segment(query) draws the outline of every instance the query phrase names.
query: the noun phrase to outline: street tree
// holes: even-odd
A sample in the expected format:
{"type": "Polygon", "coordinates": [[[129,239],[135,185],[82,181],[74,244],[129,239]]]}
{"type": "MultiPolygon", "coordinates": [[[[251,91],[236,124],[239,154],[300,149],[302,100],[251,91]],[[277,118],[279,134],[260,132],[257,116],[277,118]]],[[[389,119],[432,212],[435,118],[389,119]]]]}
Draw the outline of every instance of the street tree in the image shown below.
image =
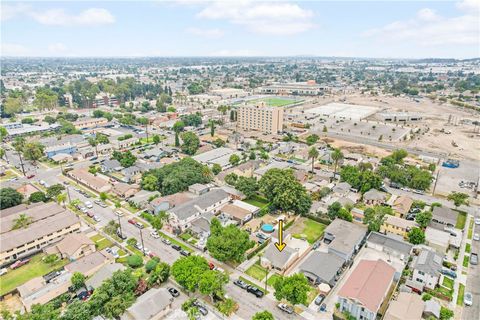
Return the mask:
{"type": "Polygon", "coordinates": [[[421,244],[425,242],[425,234],[423,230],[419,228],[415,227],[414,227],[407,234],[409,242],[416,245],[421,244]]]}
{"type": "Polygon", "coordinates": [[[179,283],[186,291],[193,292],[197,290],[199,282],[203,274],[208,270],[210,270],[207,260],[204,257],[195,255],[184,257],[176,260],[173,264],[171,268],[171,273],[177,283],[179,283]]]}
{"type": "Polygon", "coordinates": [[[339,161],[343,159],[344,157],[344,156],[340,149],[336,148],[337,149],[334,149],[331,155],[331,157],[334,162],[334,177],[336,177],[337,172],[337,168],[339,161]]]}
{"type": "Polygon", "coordinates": [[[274,284],[275,292],[274,294],[276,299],[280,300],[284,299],[294,305],[299,304],[306,304],[307,300],[307,295],[310,290],[310,286],[308,280],[302,273],[298,273],[291,276],[278,279],[274,284]]]}
{"type": "Polygon", "coordinates": [[[186,154],[190,155],[194,155],[197,151],[200,145],[200,141],[198,137],[195,133],[191,132],[186,132],[182,133],[181,138],[183,142],[181,146],[182,151],[186,154]]]}
{"type": "Polygon", "coordinates": [[[316,158],[318,158],[319,154],[318,150],[314,147],[311,147],[308,152],[308,159],[309,157],[312,161],[312,173],[314,173],[314,163],[316,158]]]}
{"type": "Polygon", "coordinates": [[[4,188],[0,189],[0,208],[1,210],[9,208],[20,204],[23,200],[23,195],[15,190],[11,188],[4,188]]]}
{"type": "Polygon", "coordinates": [[[78,272],[74,272],[71,278],[71,282],[72,284],[75,289],[80,289],[80,288],[85,286],[85,282],[86,278],[85,277],[82,273],[78,272]]]}
{"type": "Polygon", "coordinates": [[[447,198],[448,200],[453,202],[456,208],[457,208],[462,205],[468,205],[468,201],[469,195],[464,193],[458,192],[451,192],[448,196],[447,198]]]}

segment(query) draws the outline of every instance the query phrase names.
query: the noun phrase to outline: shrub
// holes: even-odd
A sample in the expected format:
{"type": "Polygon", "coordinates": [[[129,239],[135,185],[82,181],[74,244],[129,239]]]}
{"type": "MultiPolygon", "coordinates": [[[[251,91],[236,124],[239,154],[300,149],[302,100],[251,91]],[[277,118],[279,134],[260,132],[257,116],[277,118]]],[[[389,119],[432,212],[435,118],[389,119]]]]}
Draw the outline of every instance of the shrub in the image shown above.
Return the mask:
{"type": "Polygon", "coordinates": [[[132,255],[127,258],[127,263],[130,267],[135,268],[137,268],[143,265],[143,258],[138,255],[132,255]]]}

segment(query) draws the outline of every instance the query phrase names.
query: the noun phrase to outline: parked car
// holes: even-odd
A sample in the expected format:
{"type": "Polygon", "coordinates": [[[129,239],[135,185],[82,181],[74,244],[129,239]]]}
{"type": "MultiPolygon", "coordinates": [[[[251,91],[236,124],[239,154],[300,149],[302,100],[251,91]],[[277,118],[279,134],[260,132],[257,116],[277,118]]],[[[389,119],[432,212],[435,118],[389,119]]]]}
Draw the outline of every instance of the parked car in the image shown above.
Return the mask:
{"type": "Polygon", "coordinates": [[[263,297],[264,293],[263,291],[253,286],[248,286],[247,288],[247,292],[248,292],[254,295],[258,298],[259,298],[263,297]]]}
{"type": "Polygon", "coordinates": [[[451,270],[446,268],[442,268],[440,272],[445,275],[449,276],[455,279],[457,276],[456,272],[455,272],[451,270]]]}
{"type": "Polygon", "coordinates": [[[117,230],[116,235],[117,233],[117,235],[120,239],[125,240],[127,239],[127,236],[121,233],[120,230],[117,230]]]}
{"type": "Polygon", "coordinates": [[[4,268],[0,269],[0,276],[8,273],[8,269],[7,268],[4,268]]]}
{"type": "Polygon", "coordinates": [[[154,239],[158,239],[160,237],[156,231],[152,231],[150,234],[150,236],[154,238],[154,239]]]}
{"type": "Polygon", "coordinates": [[[233,282],[233,283],[239,287],[245,290],[248,288],[248,285],[243,281],[239,279],[238,279],[233,282]]]}
{"type": "Polygon", "coordinates": [[[144,227],[144,225],[143,224],[139,222],[135,222],[135,226],[140,229],[143,229],[144,227]]]}
{"type": "Polygon", "coordinates": [[[478,263],[478,254],[476,253],[471,253],[470,256],[470,263],[473,265],[477,265],[478,263]]]}
{"type": "Polygon", "coordinates": [[[89,201],[87,201],[84,203],[86,205],[84,206],[88,208],[91,209],[93,208],[93,204],[89,201]]]}
{"type": "Polygon", "coordinates": [[[480,235],[477,233],[475,233],[473,237],[473,240],[478,241],[480,241],[480,235]]]}
{"type": "Polygon", "coordinates": [[[180,254],[184,256],[190,256],[190,252],[189,252],[185,250],[180,250],[180,254]]]}
{"type": "Polygon", "coordinates": [[[115,214],[119,217],[121,217],[125,214],[121,211],[117,210],[116,212],[115,210],[115,214]]]}
{"type": "Polygon", "coordinates": [[[82,206],[81,209],[80,207],[81,212],[86,213],[88,212],[88,209],[82,206]]]}
{"type": "Polygon", "coordinates": [[[94,216],[94,215],[93,211],[87,211],[86,213],[88,217],[93,218],[94,216]]]}
{"type": "Polygon", "coordinates": [[[321,294],[315,299],[315,304],[317,305],[321,305],[321,304],[325,298],[325,295],[321,294]]]}
{"type": "Polygon", "coordinates": [[[182,249],[179,245],[173,244],[172,243],[171,247],[176,250],[179,251],[183,250],[182,249]]]}
{"type": "Polygon", "coordinates": [[[94,214],[93,219],[94,221],[99,222],[101,221],[101,218],[99,216],[95,215],[94,214]]]}
{"type": "Polygon", "coordinates": [[[27,179],[30,179],[36,176],[33,174],[30,175],[29,176],[28,174],[27,179]]]}
{"type": "Polygon", "coordinates": [[[293,309],[292,307],[284,303],[281,303],[277,305],[278,308],[283,311],[289,314],[292,314],[294,310],[293,309]]]}
{"type": "Polygon", "coordinates": [[[326,308],[327,309],[326,303],[324,303],[320,306],[319,311],[322,312],[326,312],[326,308]]]}
{"type": "Polygon", "coordinates": [[[143,246],[139,243],[137,242],[134,246],[135,248],[139,250],[143,250],[143,246]]]}
{"type": "Polygon", "coordinates": [[[480,225],[480,218],[475,218],[475,223],[476,225],[480,225]]]}
{"type": "Polygon", "coordinates": [[[169,286],[168,291],[173,297],[178,297],[180,294],[180,292],[176,289],[172,287],[170,287],[169,286]]]}
{"type": "Polygon", "coordinates": [[[259,232],[255,235],[260,239],[266,240],[270,238],[269,237],[262,233],[259,232]]]}
{"type": "Polygon", "coordinates": [[[100,202],[98,205],[103,208],[105,208],[109,206],[103,202],[100,202]]]}
{"type": "Polygon", "coordinates": [[[467,306],[472,306],[473,302],[473,298],[472,293],[468,292],[466,294],[465,292],[464,299],[464,305],[467,306]]]}
{"type": "Polygon", "coordinates": [[[133,224],[131,225],[135,225],[136,224],[136,220],[132,219],[128,219],[128,223],[133,224]]]}
{"type": "Polygon", "coordinates": [[[206,316],[208,313],[208,311],[206,307],[197,300],[194,300],[192,303],[193,305],[197,307],[198,311],[204,316],[206,316]]]}
{"type": "Polygon", "coordinates": [[[210,270],[213,270],[215,267],[216,266],[212,263],[214,262],[209,262],[209,266],[210,270]]]}
{"type": "Polygon", "coordinates": [[[29,263],[30,259],[25,259],[23,260],[19,260],[12,264],[10,267],[12,270],[16,269],[28,263],[29,263]]]}
{"type": "Polygon", "coordinates": [[[161,241],[166,244],[168,245],[172,244],[171,243],[168,239],[164,238],[163,237],[161,241]]]}

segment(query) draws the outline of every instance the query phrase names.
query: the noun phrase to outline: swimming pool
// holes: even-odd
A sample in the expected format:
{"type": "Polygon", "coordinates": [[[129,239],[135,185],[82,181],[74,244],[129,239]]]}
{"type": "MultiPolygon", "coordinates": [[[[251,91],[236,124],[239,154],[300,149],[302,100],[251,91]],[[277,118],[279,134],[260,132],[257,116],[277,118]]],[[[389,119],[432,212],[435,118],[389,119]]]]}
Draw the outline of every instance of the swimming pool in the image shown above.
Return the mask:
{"type": "Polygon", "coordinates": [[[261,230],[264,232],[268,233],[272,233],[274,231],[274,227],[270,224],[264,224],[263,226],[262,224],[261,230]]]}

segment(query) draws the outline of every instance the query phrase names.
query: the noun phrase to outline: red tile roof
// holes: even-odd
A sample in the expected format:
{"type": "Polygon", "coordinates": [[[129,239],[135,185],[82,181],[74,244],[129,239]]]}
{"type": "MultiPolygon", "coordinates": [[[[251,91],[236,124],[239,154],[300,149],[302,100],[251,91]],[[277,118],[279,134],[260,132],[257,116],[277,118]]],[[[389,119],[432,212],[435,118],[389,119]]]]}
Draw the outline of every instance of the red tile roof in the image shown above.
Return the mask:
{"type": "Polygon", "coordinates": [[[376,261],[368,260],[361,260],[337,294],[342,297],[353,299],[358,301],[368,309],[373,312],[377,312],[386,294],[390,287],[395,271],[395,269],[384,261],[380,259],[376,261]]]}

